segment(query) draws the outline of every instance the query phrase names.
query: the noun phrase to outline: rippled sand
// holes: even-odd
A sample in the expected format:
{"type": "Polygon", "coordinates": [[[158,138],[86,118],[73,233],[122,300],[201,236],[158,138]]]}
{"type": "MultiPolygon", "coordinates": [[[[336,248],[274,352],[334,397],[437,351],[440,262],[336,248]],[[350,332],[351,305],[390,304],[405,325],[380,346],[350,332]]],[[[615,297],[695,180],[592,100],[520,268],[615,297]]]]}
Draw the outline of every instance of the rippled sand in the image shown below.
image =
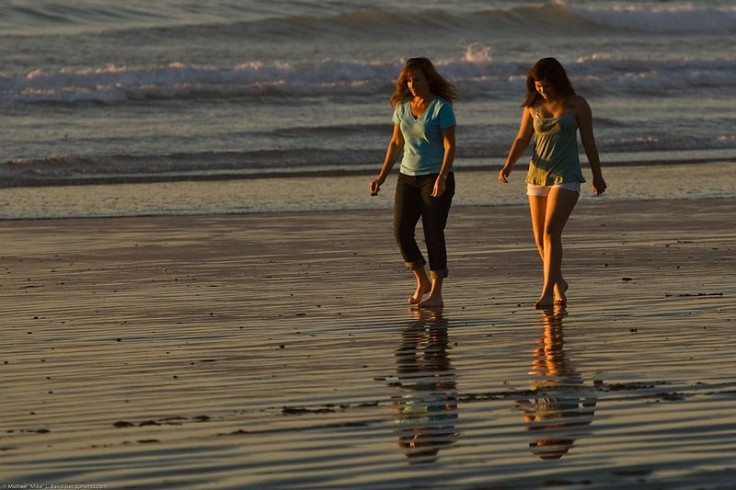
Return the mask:
{"type": "Polygon", "coordinates": [[[540,288],[541,268],[531,242],[526,206],[455,207],[448,231],[451,262],[443,312],[420,312],[404,306],[412,285],[393,243],[389,210],[192,217],[22,221],[0,221],[3,322],[0,367],[3,405],[0,420],[0,483],[108,484],[112,488],[541,488],[732,488],[736,479],[736,210],[731,199],[581,203],[567,228],[564,267],[570,285],[568,310],[544,313],[531,308],[540,288]]]}

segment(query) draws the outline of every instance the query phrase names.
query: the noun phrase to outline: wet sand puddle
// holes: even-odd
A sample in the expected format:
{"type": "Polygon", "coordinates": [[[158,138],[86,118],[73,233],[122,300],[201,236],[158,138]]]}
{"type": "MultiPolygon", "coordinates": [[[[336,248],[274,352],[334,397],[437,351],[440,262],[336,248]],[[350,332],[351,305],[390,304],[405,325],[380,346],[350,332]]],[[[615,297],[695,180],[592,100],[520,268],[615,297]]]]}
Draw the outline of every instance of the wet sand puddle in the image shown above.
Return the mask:
{"type": "Polygon", "coordinates": [[[384,234],[385,213],[120,220],[110,229],[88,221],[65,223],[66,235],[52,222],[3,223],[8,246],[0,264],[6,277],[0,289],[6,314],[5,348],[1,361],[4,410],[0,431],[2,483],[106,483],[115,487],[198,488],[406,488],[410,487],[511,488],[550,486],[576,488],[729,488],[736,476],[735,286],[733,281],[736,217],[724,218],[725,201],[703,203],[652,203],[641,222],[621,224],[615,209],[582,208],[571,224],[566,251],[566,273],[572,285],[568,309],[545,312],[530,308],[540,284],[522,208],[455,210],[452,240],[457,249],[443,312],[416,311],[395,303],[410,284],[384,234]],[[686,212],[694,217],[691,227],[667,228],[686,212]],[[646,225],[657,219],[656,234],[646,225]]]}

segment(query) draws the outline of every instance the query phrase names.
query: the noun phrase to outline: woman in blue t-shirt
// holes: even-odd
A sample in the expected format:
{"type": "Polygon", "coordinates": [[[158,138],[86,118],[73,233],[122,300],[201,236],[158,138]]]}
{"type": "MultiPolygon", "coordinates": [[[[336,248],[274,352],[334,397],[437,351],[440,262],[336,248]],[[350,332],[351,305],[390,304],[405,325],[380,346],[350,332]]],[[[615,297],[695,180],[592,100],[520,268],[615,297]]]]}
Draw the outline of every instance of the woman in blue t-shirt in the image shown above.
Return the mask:
{"type": "Polygon", "coordinates": [[[455,153],[455,118],[451,103],[458,97],[453,85],[440,76],[428,58],[409,58],[399,74],[391,100],[394,128],[383,165],[378,177],[370,182],[371,195],[376,195],[403,150],[399,177],[396,189],[394,212],[394,233],[407,268],[413,272],[417,281],[416,291],[408,298],[408,303],[426,307],[443,307],[442,284],[448,273],[444,230],[455,189],[452,167],[455,153]],[[429,277],[425,270],[426,262],[419,249],[413,233],[421,216],[430,268],[429,277]],[[428,298],[421,300],[428,293],[428,298]]]}

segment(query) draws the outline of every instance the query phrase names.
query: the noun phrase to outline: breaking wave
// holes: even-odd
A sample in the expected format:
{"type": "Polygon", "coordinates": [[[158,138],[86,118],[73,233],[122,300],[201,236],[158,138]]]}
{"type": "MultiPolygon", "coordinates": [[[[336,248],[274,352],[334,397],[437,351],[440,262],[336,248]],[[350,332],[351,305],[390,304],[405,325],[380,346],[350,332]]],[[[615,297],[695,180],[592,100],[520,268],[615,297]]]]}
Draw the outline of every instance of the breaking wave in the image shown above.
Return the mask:
{"type": "MultiPolygon", "coordinates": [[[[388,63],[352,62],[319,60],[305,63],[273,62],[250,62],[231,67],[200,67],[174,63],[156,67],[112,66],[54,71],[37,69],[23,76],[0,76],[0,102],[57,103],[95,102],[112,104],[148,100],[281,96],[285,97],[338,96],[384,96],[391,92],[392,82],[403,62],[388,63]]],[[[682,90],[712,87],[717,90],[732,91],[736,82],[736,58],[676,60],[652,60],[618,59],[605,56],[592,56],[576,60],[569,70],[573,83],[587,94],[657,93],[666,90],[682,90]]],[[[516,63],[492,61],[489,52],[478,46],[469,49],[461,59],[437,61],[446,77],[454,81],[465,97],[486,96],[516,96],[523,89],[527,66],[516,63]]]]}
{"type": "Polygon", "coordinates": [[[152,29],[165,28],[167,35],[176,35],[177,28],[185,31],[210,27],[223,34],[233,29],[246,35],[257,35],[263,38],[326,36],[348,32],[355,36],[365,32],[373,36],[394,35],[398,29],[414,32],[436,32],[438,27],[486,33],[492,30],[522,33],[531,29],[544,31],[563,25],[566,30],[599,28],[650,33],[713,32],[736,33],[736,7],[710,8],[690,4],[674,6],[643,6],[579,7],[560,1],[534,6],[522,6],[455,13],[436,9],[418,10],[397,4],[390,7],[376,8],[374,2],[354,2],[346,12],[343,5],[311,7],[302,2],[293,5],[264,2],[215,2],[206,9],[193,9],[186,3],[168,1],[152,2],[134,1],[119,3],[96,0],[87,0],[70,5],[50,0],[38,0],[27,5],[0,5],[0,27],[4,34],[40,34],[44,32],[97,32],[101,30],[152,29]],[[299,9],[300,15],[282,15],[295,9],[299,9]]]}

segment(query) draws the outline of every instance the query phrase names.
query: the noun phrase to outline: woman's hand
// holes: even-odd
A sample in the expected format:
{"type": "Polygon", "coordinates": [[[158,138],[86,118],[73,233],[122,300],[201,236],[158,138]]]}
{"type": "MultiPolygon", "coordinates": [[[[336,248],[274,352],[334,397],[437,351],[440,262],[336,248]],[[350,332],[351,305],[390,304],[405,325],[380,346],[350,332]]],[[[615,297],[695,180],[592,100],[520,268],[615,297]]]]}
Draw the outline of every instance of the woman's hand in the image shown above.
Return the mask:
{"type": "Polygon", "coordinates": [[[371,196],[377,196],[380,189],[380,186],[384,183],[385,179],[384,177],[379,176],[379,177],[375,179],[370,182],[370,192],[371,196]]]}
{"type": "Polygon", "coordinates": [[[443,195],[446,190],[446,179],[438,176],[435,182],[433,190],[431,196],[437,198],[443,195]]]}
{"type": "Polygon", "coordinates": [[[502,183],[508,183],[508,177],[512,170],[508,167],[504,166],[499,172],[498,177],[498,181],[502,183]]]}
{"type": "Polygon", "coordinates": [[[599,177],[594,177],[593,182],[593,190],[595,195],[598,196],[602,195],[605,191],[607,189],[607,185],[605,181],[602,176],[597,176],[599,177]]]}

